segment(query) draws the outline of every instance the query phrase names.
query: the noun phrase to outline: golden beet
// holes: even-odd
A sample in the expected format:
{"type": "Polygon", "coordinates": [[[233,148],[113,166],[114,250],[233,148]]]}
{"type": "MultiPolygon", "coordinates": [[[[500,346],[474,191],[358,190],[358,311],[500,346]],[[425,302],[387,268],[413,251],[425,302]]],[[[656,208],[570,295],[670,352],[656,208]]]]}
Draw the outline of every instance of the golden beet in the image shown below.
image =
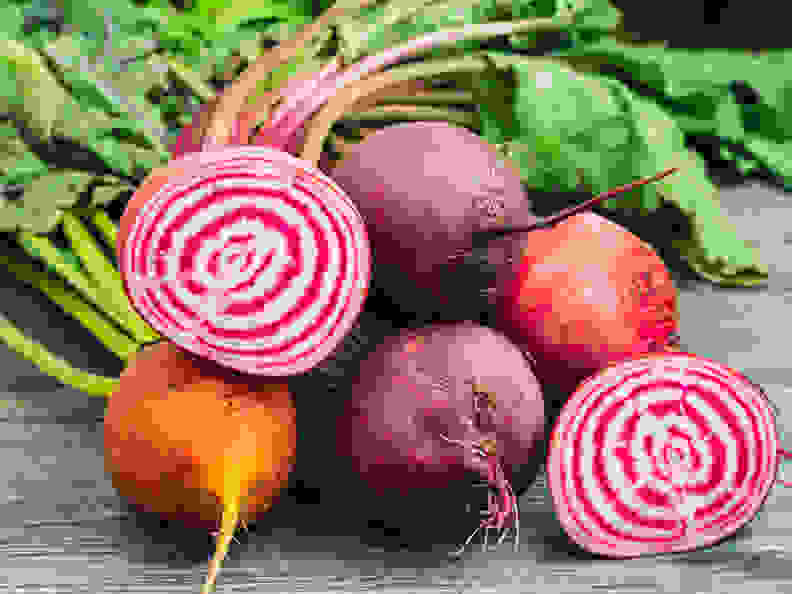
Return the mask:
{"type": "Polygon", "coordinates": [[[119,387],[109,398],[104,423],[105,465],[118,492],[143,508],[189,525],[220,531],[216,555],[210,567],[208,584],[213,583],[238,522],[250,522],[271,507],[281,489],[285,486],[294,463],[296,444],[296,412],[286,383],[238,373],[199,359],[168,342],[160,342],[145,349],[133,358],[121,376],[119,387]]]}

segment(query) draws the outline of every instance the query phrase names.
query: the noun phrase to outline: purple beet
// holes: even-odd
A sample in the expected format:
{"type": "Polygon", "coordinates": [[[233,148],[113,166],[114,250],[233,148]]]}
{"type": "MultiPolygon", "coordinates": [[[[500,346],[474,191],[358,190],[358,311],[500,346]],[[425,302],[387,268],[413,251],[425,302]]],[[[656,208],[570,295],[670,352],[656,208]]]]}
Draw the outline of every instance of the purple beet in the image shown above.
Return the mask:
{"type": "MultiPolygon", "coordinates": [[[[538,469],[545,427],[543,395],[531,367],[522,353],[501,334],[472,322],[436,324],[402,332],[385,340],[362,365],[336,429],[339,458],[346,461],[377,497],[374,501],[380,502],[389,497],[406,507],[416,501],[437,503],[431,491],[463,490],[476,481],[485,481],[490,487],[489,515],[483,522],[500,531],[503,538],[510,528],[518,528],[518,512],[512,481],[525,468],[538,469]]],[[[442,513],[442,502],[438,508],[428,508],[430,513],[442,513]]]]}
{"type": "Polygon", "coordinates": [[[518,171],[497,153],[493,146],[469,130],[442,122],[413,122],[388,126],[370,135],[349,151],[331,173],[331,177],[349,196],[365,220],[373,253],[374,281],[405,312],[419,312],[431,315],[458,306],[459,295],[449,294],[438,273],[453,255],[470,247],[474,231],[497,229],[509,225],[527,225],[536,221],[522,187],[518,171]]]}

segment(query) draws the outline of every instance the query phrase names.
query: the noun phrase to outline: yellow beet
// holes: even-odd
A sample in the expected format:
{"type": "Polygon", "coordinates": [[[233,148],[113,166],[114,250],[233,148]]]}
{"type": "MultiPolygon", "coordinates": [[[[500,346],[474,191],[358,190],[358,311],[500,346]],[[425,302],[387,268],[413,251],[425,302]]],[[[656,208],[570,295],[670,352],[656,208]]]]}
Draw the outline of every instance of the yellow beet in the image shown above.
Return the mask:
{"type": "Polygon", "coordinates": [[[121,376],[119,387],[109,398],[104,423],[105,465],[118,492],[143,508],[189,525],[219,531],[216,551],[203,592],[209,592],[239,522],[248,523],[270,508],[286,483],[294,462],[296,446],[296,412],[286,383],[238,373],[199,359],[169,342],[160,342],[145,349],[133,358],[121,376]]]}

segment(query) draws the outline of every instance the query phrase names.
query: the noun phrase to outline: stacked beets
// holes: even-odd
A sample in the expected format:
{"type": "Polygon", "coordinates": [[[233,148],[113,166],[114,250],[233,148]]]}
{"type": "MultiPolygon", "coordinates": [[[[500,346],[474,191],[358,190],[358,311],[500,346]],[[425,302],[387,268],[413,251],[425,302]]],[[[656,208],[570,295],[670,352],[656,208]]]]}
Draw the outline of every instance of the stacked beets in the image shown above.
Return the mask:
{"type": "Polygon", "coordinates": [[[564,407],[556,424],[548,461],[550,484],[558,517],[571,539],[587,550],[606,556],[625,557],[690,550],[726,538],[753,517],[767,494],[778,466],[776,429],[765,397],[746,377],[722,365],[678,352],[677,293],[667,268],[652,247],[618,224],[589,211],[537,222],[514,168],[502,162],[495,150],[472,132],[442,123],[421,122],[388,127],[366,138],[330,173],[361,211],[372,246],[375,284],[418,325],[386,342],[363,365],[337,429],[338,451],[380,496],[435,492],[482,477],[491,489],[489,512],[480,529],[519,530],[519,513],[509,482],[519,476],[514,465],[527,464],[542,453],[544,398],[564,407]],[[490,433],[479,427],[477,380],[491,386],[490,433]],[[747,467],[734,467],[733,443],[751,456],[747,467]],[[604,418],[585,411],[584,402],[596,402],[604,418]],[[747,432],[743,425],[750,418],[757,432],[747,432]],[[478,319],[494,327],[479,326],[464,319],[478,319]]]}
{"type": "MultiPolygon", "coordinates": [[[[242,371],[267,375],[299,375],[335,356],[368,294],[370,252],[374,286],[395,306],[378,310],[403,326],[366,354],[346,387],[335,427],[335,471],[344,465],[379,497],[395,496],[395,504],[440,511],[445,501],[430,494],[458,492],[477,479],[489,488],[487,516],[466,542],[495,528],[500,543],[511,531],[519,543],[519,511],[514,485],[526,486],[543,458],[547,399],[565,405],[554,430],[548,460],[550,484],[560,522],[575,542],[596,553],[619,557],[684,550],[714,542],[750,520],[770,486],[777,465],[775,425],[760,391],[738,372],[677,351],[678,318],[676,289],[663,262],[651,247],[621,226],[584,209],[628,186],[542,221],[533,216],[517,170],[475,133],[443,123],[418,122],[391,126],[367,136],[331,170],[289,155],[302,143],[306,120],[329,100],[304,142],[303,154],[312,155],[325,139],[317,134],[354,102],[395,82],[377,71],[423,50],[488,31],[493,37],[540,25],[528,20],[432,33],[340,70],[332,63],[312,80],[297,82],[271,115],[266,132],[252,142],[263,146],[189,155],[155,175],[125,223],[119,259],[135,308],[159,330],[188,349],[242,371]],[[209,195],[211,200],[202,224],[197,215],[209,195]],[[734,451],[751,454],[747,463],[736,462],[734,451]]],[[[240,144],[250,113],[231,123],[236,96],[218,100],[220,115],[210,123],[209,144],[240,144]]],[[[285,61],[344,8],[336,4],[290,42],[281,44],[254,66],[265,72],[285,61]]],[[[179,155],[204,146],[185,137],[176,149],[179,155]]]]}

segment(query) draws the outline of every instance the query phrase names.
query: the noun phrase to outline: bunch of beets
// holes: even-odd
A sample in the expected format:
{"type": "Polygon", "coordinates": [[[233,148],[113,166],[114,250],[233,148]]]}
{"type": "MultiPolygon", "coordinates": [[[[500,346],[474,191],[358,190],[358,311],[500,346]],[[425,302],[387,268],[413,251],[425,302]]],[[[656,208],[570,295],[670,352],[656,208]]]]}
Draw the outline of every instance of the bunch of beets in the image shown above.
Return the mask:
{"type": "Polygon", "coordinates": [[[589,210],[602,200],[676,172],[673,168],[540,220],[534,214],[516,168],[474,132],[441,122],[417,122],[387,126],[366,137],[332,166],[320,150],[327,131],[346,110],[399,81],[386,66],[434,46],[472,36],[493,36],[547,25],[547,19],[501,23],[430,34],[343,68],[336,60],[311,77],[295,78],[251,108],[243,103],[258,78],[289,58],[340,10],[336,4],[296,36],[263,56],[183,130],[168,164],[152,172],[130,200],[121,222],[117,256],[126,291],[137,312],[166,339],[143,350],[129,365],[108,404],[105,433],[107,461],[117,489],[148,509],[218,531],[218,542],[205,589],[213,583],[236,528],[269,509],[290,477],[296,450],[294,386],[312,386],[301,411],[306,424],[326,427],[320,449],[331,452],[328,483],[348,472],[381,508],[427,509],[434,518],[446,510],[447,497],[479,482],[487,486],[487,512],[463,547],[479,533],[519,541],[519,495],[544,463],[557,517],[571,540],[592,553],[615,557],[677,552],[708,546],[732,534],[756,514],[774,482],[781,454],[773,412],[762,389],[742,374],[712,360],[680,351],[677,294],[668,270],[653,248],[622,226],[589,210]],[[331,369],[365,335],[371,344],[347,371],[348,380],[335,392],[304,380],[331,369]],[[368,332],[369,312],[388,323],[368,332]],[[319,412],[327,399],[336,403],[333,416],[319,412]],[[250,138],[251,127],[264,112],[266,123],[250,138]]]}

